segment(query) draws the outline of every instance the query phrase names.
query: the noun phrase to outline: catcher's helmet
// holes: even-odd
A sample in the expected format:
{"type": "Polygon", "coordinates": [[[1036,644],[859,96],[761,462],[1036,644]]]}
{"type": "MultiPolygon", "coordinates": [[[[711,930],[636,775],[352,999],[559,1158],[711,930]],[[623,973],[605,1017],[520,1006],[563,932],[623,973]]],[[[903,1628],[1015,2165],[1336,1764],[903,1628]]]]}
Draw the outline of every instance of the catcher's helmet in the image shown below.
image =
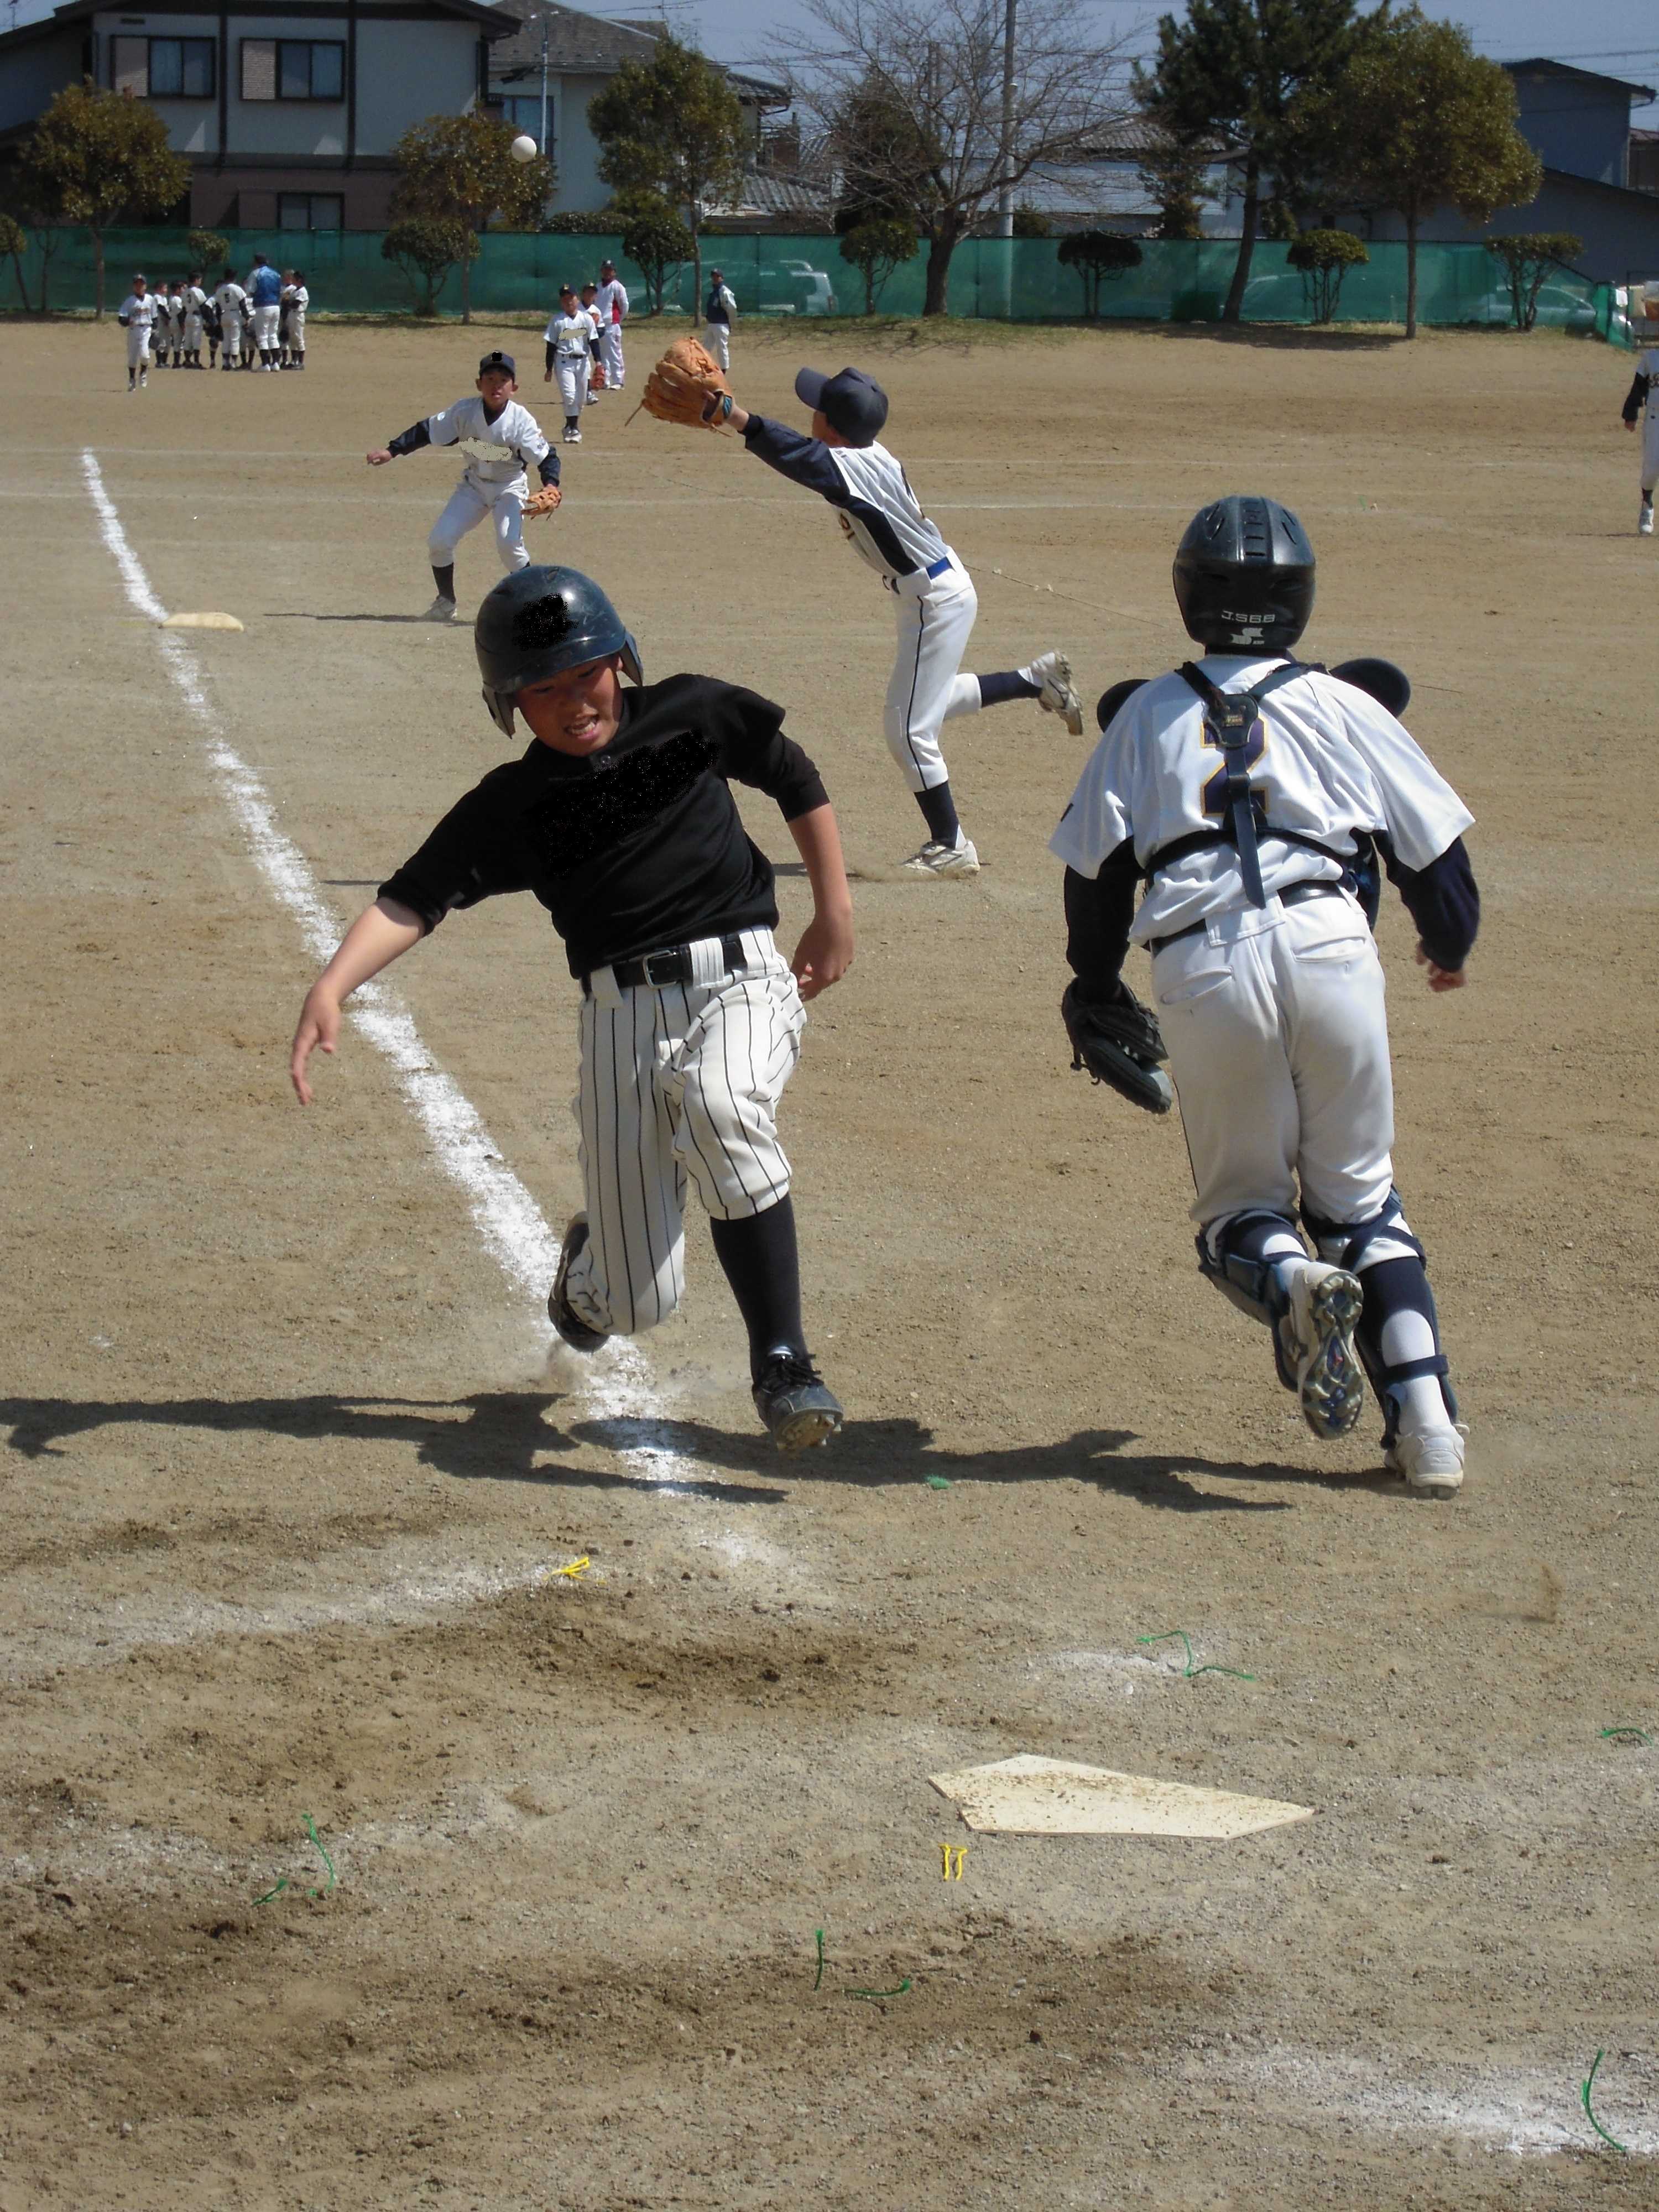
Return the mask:
{"type": "Polygon", "coordinates": [[[643,683],[642,667],[637,645],[603,590],[583,573],[562,566],[533,565],[514,572],[495,586],[483,599],[475,626],[475,645],[483,685],[483,696],[494,721],[509,737],[514,732],[514,697],[522,688],[567,671],[617,653],[633,682],[643,683]]]}
{"type": "Polygon", "coordinates": [[[1315,596],[1315,555],[1310,543],[1295,515],[1270,498],[1233,495],[1210,503],[1194,518],[1181,540],[1173,566],[1174,588],[1184,625],[1193,639],[1215,652],[1289,653],[1310,618],[1315,596]]]}

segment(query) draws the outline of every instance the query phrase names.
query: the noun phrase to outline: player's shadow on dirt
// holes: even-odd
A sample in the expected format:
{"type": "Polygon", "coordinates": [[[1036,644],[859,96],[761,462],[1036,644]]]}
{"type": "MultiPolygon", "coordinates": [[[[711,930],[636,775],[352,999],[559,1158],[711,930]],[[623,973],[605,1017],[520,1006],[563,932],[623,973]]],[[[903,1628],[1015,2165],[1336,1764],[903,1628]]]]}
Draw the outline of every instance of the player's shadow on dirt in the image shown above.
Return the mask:
{"type": "Polygon", "coordinates": [[[1195,1455],[1132,1453],[1133,1431],[1082,1430],[1065,1440],[983,1452],[959,1452],[936,1447],[931,1431],[917,1421],[852,1422],[826,1449],[792,1458],[780,1455],[759,1432],[731,1432],[694,1421],[632,1417],[561,1420],[568,1401],[546,1390],[480,1392],[448,1401],[321,1394],[288,1398],[118,1400],[0,1399],[6,1449],[26,1459],[64,1456],[65,1442],[106,1428],[134,1425],[412,1448],[418,1463],[452,1478],[690,1496],[725,1504],[781,1504],[801,1480],[882,1488],[927,1481],[1001,1483],[1075,1480],[1157,1508],[1186,1512],[1273,1512],[1294,1510],[1290,1500],[1237,1498],[1200,1486],[1204,1481],[1372,1488],[1387,1480],[1380,1473],[1311,1472],[1274,1462],[1219,1462],[1195,1455]],[[635,1457],[637,1473],[562,1459],[586,1449],[635,1457]]]}

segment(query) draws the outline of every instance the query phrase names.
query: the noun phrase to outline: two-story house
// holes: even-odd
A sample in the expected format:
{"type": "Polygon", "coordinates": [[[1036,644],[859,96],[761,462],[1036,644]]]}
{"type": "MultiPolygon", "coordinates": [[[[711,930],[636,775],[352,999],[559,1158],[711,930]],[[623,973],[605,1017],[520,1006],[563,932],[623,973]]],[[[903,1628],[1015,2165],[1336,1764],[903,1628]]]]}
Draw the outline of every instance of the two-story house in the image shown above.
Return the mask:
{"type": "Polygon", "coordinates": [[[197,0],[156,9],[118,9],[96,0],[69,0],[49,17],[0,35],[0,149],[25,134],[58,90],[82,78],[149,103],[167,124],[172,144],[191,165],[188,221],[205,227],[297,230],[383,228],[395,177],[391,149],[406,128],[435,112],[462,112],[488,99],[490,46],[520,29],[516,17],[478,0],[283,0],[264,6],[197,0]]]}

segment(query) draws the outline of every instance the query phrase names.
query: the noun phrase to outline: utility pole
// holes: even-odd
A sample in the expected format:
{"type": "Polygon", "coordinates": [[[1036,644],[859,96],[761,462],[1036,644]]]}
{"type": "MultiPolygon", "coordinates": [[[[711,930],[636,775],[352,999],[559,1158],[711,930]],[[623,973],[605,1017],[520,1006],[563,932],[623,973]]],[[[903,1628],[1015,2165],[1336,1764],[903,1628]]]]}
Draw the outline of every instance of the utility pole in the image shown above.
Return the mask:
{"type": "Polygon", "coordinates": [[[545,157],[547,143],[549,88],[548,82],[549,64],[549,18],[544,9],[541,15],[540,82],[540,119],[538,150],[545,157]]]}
{"type": "MultiPolygon", "coordinates": [[[[1000,157],[1006,175],[1012,155],[1013,131],[1017,0],[1006,0],[1001,116],[1000,157]]],[[[1005,180],[998,198],[998,234],[1006,239],[1013,235],[1012,185],[1005,180]]]]}

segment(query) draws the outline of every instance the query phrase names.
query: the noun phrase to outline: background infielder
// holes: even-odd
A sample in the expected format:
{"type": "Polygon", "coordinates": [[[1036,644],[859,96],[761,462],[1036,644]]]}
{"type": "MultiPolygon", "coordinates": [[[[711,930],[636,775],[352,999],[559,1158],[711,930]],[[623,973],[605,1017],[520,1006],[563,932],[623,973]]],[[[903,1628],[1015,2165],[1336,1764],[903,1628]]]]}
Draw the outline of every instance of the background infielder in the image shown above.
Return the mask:
{"type": "Polygon", "coordinates": [[[588,380],[598,331],[594,318],[578,306],[574,287],[568,284],[560,287],[559,304],[544,329],[545,358],[544,383],[556,378],[565,420],[562,436],[564,442],[580,442],[580,416],[588,398],[588,380]]]}
{"type": "Polygon", "coordinates": [[[724,281],[722,270],[713,268],[710,273],[710,288],[705,307],[708,347],[722,371],[730,373],[731,325],[737,311],[736,298],[724,281]]]}
{"type": "Polygon", "coordinates": [[[227,372],[237,368],[242,349],[244,326],[249,310],[247,295],[230,269],[226,269],[212,298],[218,314],[222,368],[227,372]]]}
{"type": "Polygon", "coordinates": [[[743,434],[748,451],[830,503],[853,549],[878,575],[897,601],[898,649],[885,702],[884,733],[928,827],[926,842],[903,865],[913,871],[951,877],[977,872],[978,852],[960,825],[939,738],[945,720],[1015,699],[1034,699],[1080,734],[1083,719],[1066,653],[1052,649],[1020,670],[977,676],[958,672],[978,608],[969,574],[921,508],[900,462],[877,441],[888,415],[887,396],[865,373],[849,367],[833,377],[804,368],[794,380],[797,395],[813,413],[810,437],[722,399],[725,418],[743,434]]]}
{"type": "MultiPolygon", "coordinates": [[[[1465,1452],[1422,1254],[1394,1186],[1392,1089],[1382,965],[1357,891],[1375,848],[1416,923],[1431,990],[1458,988],[1479,923],[1479,898],[1461,836],[1473,818],[1392,713],[1354,684],[1290,659],[1314,605],[1314,552],[1295,517],[1269,499],[1231,497],[1205,508],[1188,527],[1176,557],[1175,584],[1182,621],[1204,657],[1149,684],[1118,685],[1100,702],[1103,734],[1051,843],[1064,863],[1069,959],[1078,978],[1065,1010],[1079,1054],[1087,1040],[1073,997],[1109,1016],[1126,999],[1119,972],[1129,941],[1152,950],[1153,988],[1191,1159],[1200,1269],[1242,1309],[1271,1327],[1279,1372],[1317,1436],[1344,1434],[1358,1418],[1364,1395],[1353,1340],[1383,1409],[1385,1462],[1420,1493],[1449,1494],[1461,1485],[1465,1452]],[[1297,1206],[1320,1256],[1310,1260],[1297,1226],[1297,1206]]],[[[1391,678],[1402,706],[1410,687],[1388,664],[1352,664],[1391,678]]]]}
{"type": "Polygon", "coordinates": [[[476,626],[478,661],[492,717],[510,735],[516,708],[534,735],[523,757],[493,771],[448,814],[356,922],[307,1000],[294,1041],[292,1078],[304,1103],[310,1052],[335,1049],[343,1000],[456,909],[494,895],[529,890],[548,910],[583,993],[578,1114],[585,1206],[568,1224],[548,1311],[562,1338],[580,1352],[664,1321],[684,1296],[684,1206],[689,1177],[709,1214],[714,1243],[748,1329],[755,1405],[780,1449],[821,1443],[840,1425],[842,1411],[814,1369],[804,1337],[789,1164],[777,1139],[775,1108],[798,1056],[805,999],[839,980],[853,957],[851,907],[834,817],[812,762],[782,733],[783,709],[738,687],[689,674],[644,686],[637,648],[603,591],[576,570],[534,566],[495,586],[476,626]],[[746,836],[728,786],[732,778],[769,793],[784,812],[811,880],[816,913],[788,964],[775,948],[774,871],[746,836]]]}
{"type": "Polygon", "coordinates": [[[615,264],[608,258],[601,264],[597,303],[601,355],[605,374],[605,388],[621,391],[624,383],[623,325],[629,311],[629,296],[617,275],[615,264]]]}
{"type": "Polygon", "coordinates": [[[529,565],[522,538],[522,518],[550,513],[560,504],[560,464],[532,414],[516,400],[516,365],[512,356],[495,349],[479,362],[477,397],[462,398],[441,412],[412,425],[385,447],[369,451],[368,465],[379,466],[428,446],[459,446],[469,459],[455,491],[431,530],[428,548],[437,592],[423,619],[449,622],[456,614],[453,558],[460,538],[488,517],[493,523],[500,562],[509,572],[529,565]],[[532,499],[529,495],[526,469],[535,465],[541,487],[532,499]]]}
{"type": "Polygon", "coordinates": [[[144,275],[136,271],[131,280],[132,289],[118,311],[118,322],[127,332],[127,359],[130,392],[140,386],[147,386],[151,331],[159,313],[159,302],[149,290],[144,275]]]}
{"type": "Polygon", "coordinates": [[[1654,489],[1659,483],[1659,284],[1632,288],[1632,325],[1652,343],[1638,355],[1634,378],[1622,411],[1626,429],[1637,432],[1639,421],[1641,442],[1641,493],[1638,531],[1644,536],[1654,534],[1654,489]]]}

